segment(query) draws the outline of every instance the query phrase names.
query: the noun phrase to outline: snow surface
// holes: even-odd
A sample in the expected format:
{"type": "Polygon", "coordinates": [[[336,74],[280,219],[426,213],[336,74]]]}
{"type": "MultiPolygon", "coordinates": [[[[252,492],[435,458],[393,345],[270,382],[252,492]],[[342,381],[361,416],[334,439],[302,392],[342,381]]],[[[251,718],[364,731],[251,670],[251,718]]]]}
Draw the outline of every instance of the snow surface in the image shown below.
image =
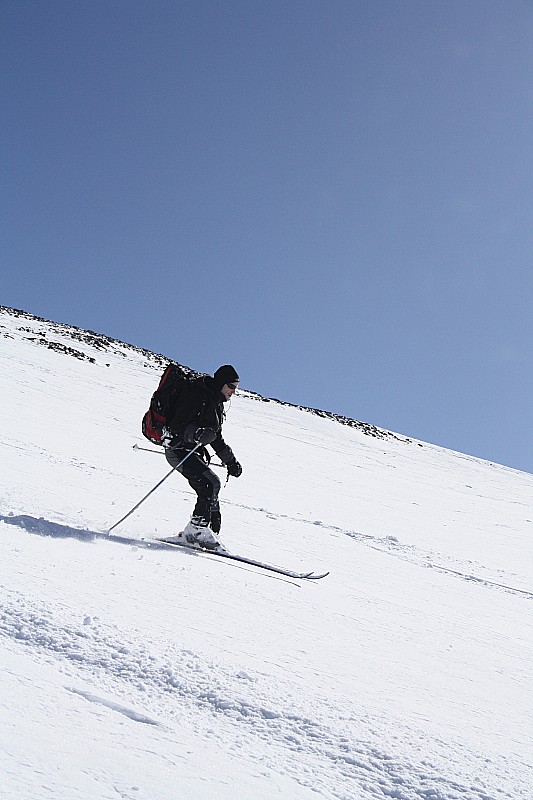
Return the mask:
{"type": "Polygon", "coordinates": [[[162,455],[133,449],[134,444],[150,447],[140,434],[140,420],[166,360],[99,335],[0,309],[1,466],[0,535],[0,799],[5,800],[219,800],[258,798],[370,800],[529,800],[533,797],[531,683],[533,571],[531,551],[533,476],[366,426],[346,424],[243,391],[232,400],[224,430],[245,471],[222,491],[224,545],[233,551],[296,569],[330,570],[330,576],[316,583],[299,582],[206,555],[152,546],[142,538],[178,532],[190,514],[194,498],[183,478],[174,475],[109,537],[105,532],[169,471],[162,455]]]}

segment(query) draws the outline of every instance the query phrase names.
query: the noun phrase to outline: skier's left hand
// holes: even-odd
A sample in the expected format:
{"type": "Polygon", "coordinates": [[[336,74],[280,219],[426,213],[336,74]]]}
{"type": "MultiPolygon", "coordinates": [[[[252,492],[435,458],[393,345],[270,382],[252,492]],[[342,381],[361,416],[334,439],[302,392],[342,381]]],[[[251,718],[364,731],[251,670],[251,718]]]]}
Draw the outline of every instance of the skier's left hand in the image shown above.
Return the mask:
{"type": "Polygon", "coordinates": [[[228,474],[233,477],[239,477],[242,473],[242,466],[234,457],[227,465],[228,474]]]}

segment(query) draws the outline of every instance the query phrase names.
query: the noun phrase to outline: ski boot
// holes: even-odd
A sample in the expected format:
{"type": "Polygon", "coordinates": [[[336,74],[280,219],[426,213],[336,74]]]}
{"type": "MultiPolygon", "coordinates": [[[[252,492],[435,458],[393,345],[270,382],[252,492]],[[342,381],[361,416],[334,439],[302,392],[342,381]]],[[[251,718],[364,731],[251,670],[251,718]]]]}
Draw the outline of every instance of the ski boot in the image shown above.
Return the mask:
{"type": "Polygon", "coordinates": [[[192,517],[190,521],[185,528],[182,535],[184,540],[189,546],[198,547],[208,550],[224,550],[224,548],[215,535],[209,526],[206,520],[200,517],[192,517]]]}

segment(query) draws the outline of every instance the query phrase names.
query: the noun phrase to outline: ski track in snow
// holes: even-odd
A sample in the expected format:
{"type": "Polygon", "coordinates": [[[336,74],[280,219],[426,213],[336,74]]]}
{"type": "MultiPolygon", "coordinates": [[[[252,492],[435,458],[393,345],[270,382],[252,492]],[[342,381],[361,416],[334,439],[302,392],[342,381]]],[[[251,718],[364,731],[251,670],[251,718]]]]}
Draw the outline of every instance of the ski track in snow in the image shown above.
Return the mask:
{"type": "MultiPolygon", "coordinates": [[[[298,756],[298,767],[292,770],[292,778],[325,798],[344,800],[393,798],[397,800],[513,800],[527,796],[517,787],[509,792],[487,788],[481,779],[469,785],[443,777],[443,771],[450,772],[454,754],[459,762],[464,756],[464,745],[441,747],[439,741],[431,742],[432,760],[425,757],[418,763],[399,759],[378,744],[359,739],[360,731],[372,730],[372,720],[362,715],[360,719],[343,717],[343,709],[331,707],[330,701],[313,707],[313,718],[303,709],[285,708],[283,688],[271,684],[261,689],[261,675],[233,671],[222,665],[210,663],[191,650],[180,650],[169,643],[165,652],[161,652],[161,642],[127,641],[119,628],[88,616],[76,621],[64,608],[29,600],[20,593],[0,587],[2,598],[0,617],[0,635],[13,644],[31,648],[36,656],[47,661],[61,661],[70,682],[64,690],[80,695],[90,702],[98,703],[139,723],[166,727],[176,725],[184,715],[203,712],[205,728],[224,723],[232,738],[232,751],[241,752],[255,737],[268,745],[260,759],[275,770],[278,755],[284,750],[284,760],[290,770],[291,759],[286,750],[298,756]],[[75,678],[88,680],[106,692],[119,696],[125,694],[151,713],[140,711],[126,704],[71,685],[75,678]],[[344,722],[345,735],[336,734],[330,719],[339,728],[339,718],[344,722]],[[447,765],[442,772],[436,762],[447,765]],[[354,785],[361,791],[354,796],[354,785]],[[332,782],[332,770],[337,778],[332,782]]],[[[471,759],[479,762],[479,773],[486,767],[489,759],[471,753],[471,759]]],[[[509,772],[509,786],[513,785],[512,767],[503,760],[498,769],[509,772]]],[[[412,750],[428,753],[428,741],[422,741],[412,750]]],[[[397,731],[402,740],[416,736],[416,731],[397,731]]]]}
{"type": "MultiPolygon", "coordinates": [[[[379,537],[344,529],[316,520],[312,524],[326,530],[346,536],[361,544],[420,567],[432,569],[488,589],[495,589],[531,600],[533,596],[533,591],[514,586],[501,582],[510,578],[509,574],[502,571],[499,576],[494,576],[494,571],[490,571],[490,577],[479,574],[487,570],[481,563],[463,562],[441,553],[429,552],[413,545],[404,545],[394,536],[379,537]],[[499,577],[499,581],[492,578],[499,577]]],[[[84,540],[102,538],[133,546],[158,547],[152,542],[148,543],[135,538],[84,529],[75,528],[28,515],[0,515],[0,521],[20,527],[29,532],[59,538],[70,537],[84,540]]],[[[238,504],[232,504],[250,511],[261,513],[271,519],[282,519],[301,524],[304,520],[289,516],[271,512],[264,508],[255,508],[238,504]]]]}
{"type": "MultiPolygon", "coordinates": [[[[488,578],[472,574],[472,568],[480,572],[488,569],[478,562],[462,562],[445,554],[425,550],[414,545],[406,545],[401,543],[396,536],[390,535],[379,537],[373,535],[346,529],[317,520],[310,521],[276,512],[272,512],[264,508],[256,508],[239,504],[233,504],[247,510],[260,513],[273,520],[281,519],[300,524],[312,524],[322,529],[349,537],[355,541],[369,547],[420,567],[433,569],[487,588],[499,589],[512,594],[520,595],[529,599],[533,599],[533,590],[525,589],[507,585],[488,578]]],[[[501,571],[499,575],[509,577],[508,573],[501,571]]]]}

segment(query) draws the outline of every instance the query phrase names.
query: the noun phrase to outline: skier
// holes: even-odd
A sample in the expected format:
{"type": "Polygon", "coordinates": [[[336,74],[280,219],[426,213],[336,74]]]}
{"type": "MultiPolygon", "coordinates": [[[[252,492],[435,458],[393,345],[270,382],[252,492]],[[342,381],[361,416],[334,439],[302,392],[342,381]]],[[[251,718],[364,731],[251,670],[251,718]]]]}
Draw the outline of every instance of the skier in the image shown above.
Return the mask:
{"type": "Polygon", "coordinates": [[[169,411],[168,417],[165,453],[168,463],[183,475],[198,496],[191,519],[182,533],[166,540],[180,542],[185,539],[188,544],[215,550],[223,549],[217,537],[221,527],[221,515],[218,496],[221,486],[218,476],[210,469],[206,446],[210,445],[227,469],[230,476],[239,477],[242,473],[242,466],[236,459],[231,449],[224,441],[221,431],[225,415],[224,404],[231,399],[238,386],[239,376],[232,365],[222,365],[212,376],[203,376],[190,381],[185,394],[178,397],[169,411]],[[182,466],[176,467],[197,444],[200,448],[187,457],[182,466]]]}

